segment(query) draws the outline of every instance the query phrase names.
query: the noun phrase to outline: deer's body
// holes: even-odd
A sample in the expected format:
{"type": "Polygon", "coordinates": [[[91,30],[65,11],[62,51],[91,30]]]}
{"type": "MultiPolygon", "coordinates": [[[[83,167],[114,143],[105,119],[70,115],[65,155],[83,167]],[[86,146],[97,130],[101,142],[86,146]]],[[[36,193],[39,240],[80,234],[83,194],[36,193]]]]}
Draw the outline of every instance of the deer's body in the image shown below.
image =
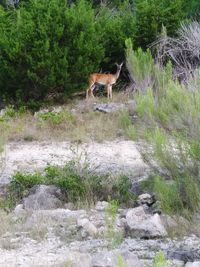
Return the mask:
{"type": "Polygon", "coordinates": [[[89,96],[89,92],[91,94],[94,99],[93,89],[94,90],[96,84],[100,84],[106,86],[107,88],[107,95],[108,99],[112,99],[112,85],[115,84],[120,74],[121,68],[123,64],[123,63],[119,65],[117,63],[117,72],[114,74],[110,74],[94,73],[90,75],[89,80],[89,87],[86,92],[86,98],[87,100],[89,96]]]}

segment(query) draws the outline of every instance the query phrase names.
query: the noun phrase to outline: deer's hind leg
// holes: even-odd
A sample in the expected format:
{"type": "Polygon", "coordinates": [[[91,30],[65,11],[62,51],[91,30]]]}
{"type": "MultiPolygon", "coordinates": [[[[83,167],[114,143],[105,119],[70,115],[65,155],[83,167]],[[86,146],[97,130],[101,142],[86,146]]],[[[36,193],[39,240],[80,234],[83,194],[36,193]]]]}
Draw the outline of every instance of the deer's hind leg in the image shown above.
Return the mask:
{"type": "Polygon", "coordinates": [[[112,99],[112,85],[108,84],[107,87],[107,95],[108,99],[112,99]]]}

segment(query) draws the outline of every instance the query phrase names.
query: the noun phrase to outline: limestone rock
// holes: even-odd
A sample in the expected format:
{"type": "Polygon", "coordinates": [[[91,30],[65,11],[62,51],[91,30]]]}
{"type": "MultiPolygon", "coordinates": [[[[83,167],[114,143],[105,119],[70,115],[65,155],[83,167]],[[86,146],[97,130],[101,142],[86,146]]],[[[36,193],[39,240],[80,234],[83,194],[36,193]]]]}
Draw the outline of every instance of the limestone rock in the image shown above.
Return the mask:
{"type": "Polygon", "coordinates": [[[125,109],[125,105],[120,103],[102,103],[100,104],[96,104],[94,107],[94,111],[98,111],[106,113],[111,113],[119,111],[125,109]]]}
{"type": "Polygon", "coordinates": [[[153,197],[149,194],[148,193],[144,193],[144,194],[139,195],[138,200],[138,204],[141,205],[147,204],[148,206],[152,205],[154,201],[153,197]]]}
{"type": "Polygon", "coordinates": [[[156,237],[163,237],[167,235],[166,229],[165,228],[158,214],[151,215],[147,214],[145,214],[144,209],[143,207],[136,207],[138,208],[129,209],[126,215],[127,230],[130,235],[130,236],[135,237],[149,238],[151,237],[155,238],[156,237]]]}
{"type": "Polygon", "coordinates": [[[33,187],[30,193],[27,197],[23,199],[23,204],[25,209],[30,210],[45,210],[54,209],[62,207],[62,201],[59,199],[62,199],[62,194],[60,189],[55,186],[51,185],[47,186],[48,185],[39,185],[33,187]]]}
{"type": "Polygon", "coordinates": [[[96,210],[99,211],[105,211],[109,204],[108,202],[104,201],[98,201],[95,207],[96,210]]]}
{"type": "Polygon", "coordinates": [[[186,262],[188,263],[184,266],[187,267],[200,267],[200,261],[195,261],[197,262],[186,262]]]}
{"type": "Polygon", "coordinates": [[[77,221],[77,225],[81,227],[91,236],[95,237],[97,235],[98,231],[94,224],[93,223],[88,220],[90,219],[84,218],[79,218],[77,221]]]}
{"type": "Polygon", "coordinates": [[[120,266],[121,261],[122,262],[124,263],[126,267],[142,267],[141,263],[136,255],[132,254],[134,253],[126,252],[125,253],[115,250],[117,251],[108,251],[97,253],[92,259],[91,267],[111,267],[120,266]]]}

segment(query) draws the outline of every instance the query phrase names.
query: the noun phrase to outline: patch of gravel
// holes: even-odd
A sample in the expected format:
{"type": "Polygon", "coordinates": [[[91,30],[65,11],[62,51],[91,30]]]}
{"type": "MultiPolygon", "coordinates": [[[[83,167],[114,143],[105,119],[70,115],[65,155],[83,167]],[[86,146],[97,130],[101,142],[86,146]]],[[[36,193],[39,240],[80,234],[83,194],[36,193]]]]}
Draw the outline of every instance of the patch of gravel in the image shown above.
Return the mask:
{"type": "Polygon", "coordinates": [[[0,178],[0,184],[4,184],[9,183],[11,176],[18,171],[24,171],[31,172],[35,170],[43,170],[48,164],[61,166],[73,159],[80,161],[81,164],[88,163],[91,169],[98,173],[103,174],[110,173],[117,174],[122,173],[130,176],[134,181],[146,176],[148,171],[148,167],[143,160],[135,142],[131,141],[115,140],[111,142],[107,141],[101,143],[93,142],[76,145],[69,142],[13,142],[6,145],[5,150],[1,158],[2,163],[0,178]]]}

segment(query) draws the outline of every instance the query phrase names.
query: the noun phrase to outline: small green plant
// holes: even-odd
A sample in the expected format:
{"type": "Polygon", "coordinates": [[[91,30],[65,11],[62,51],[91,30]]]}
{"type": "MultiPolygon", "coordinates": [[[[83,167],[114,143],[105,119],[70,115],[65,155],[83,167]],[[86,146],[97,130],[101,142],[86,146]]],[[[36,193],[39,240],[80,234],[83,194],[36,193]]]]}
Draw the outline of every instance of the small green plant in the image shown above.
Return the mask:
{"type": "Polygon", "coordinates": [[[53,112],[49,112],[38,114],[37,116],[39,120],[44,121],[52,122],[54,124],[59,124],[65,121],[72,123],[76,122],[75,121],[75,120],[74,116],[70,113],[65,111],[59,112],[55,112],[51,111],[53,112]]]}
{"type": "Polygon", "coordinates": [[[126,264],[122,256],[121,255],[117,255],[117,267],[126,267],[126,264]]]}
{"type": "Polygon", "coordinates": [[[159,251],[155,256],[153,260],[153,267],[169,267],[171,266],[169,262],[167,261],[163,252],[161,251],[159,251]]]}
{"type": "Polygon", "coordinates": [[[108,206],[106,210],[105,219],[107,231],[106,232],[106,237],[110,242],[110,246],[113,248],[122,243],[123,239],[123,233],[116,230],[115,227],[116,223],[117,213],[119,206],[118,201],[114,200],[113,200],[111,201],[110,201],[108,206]]]}

